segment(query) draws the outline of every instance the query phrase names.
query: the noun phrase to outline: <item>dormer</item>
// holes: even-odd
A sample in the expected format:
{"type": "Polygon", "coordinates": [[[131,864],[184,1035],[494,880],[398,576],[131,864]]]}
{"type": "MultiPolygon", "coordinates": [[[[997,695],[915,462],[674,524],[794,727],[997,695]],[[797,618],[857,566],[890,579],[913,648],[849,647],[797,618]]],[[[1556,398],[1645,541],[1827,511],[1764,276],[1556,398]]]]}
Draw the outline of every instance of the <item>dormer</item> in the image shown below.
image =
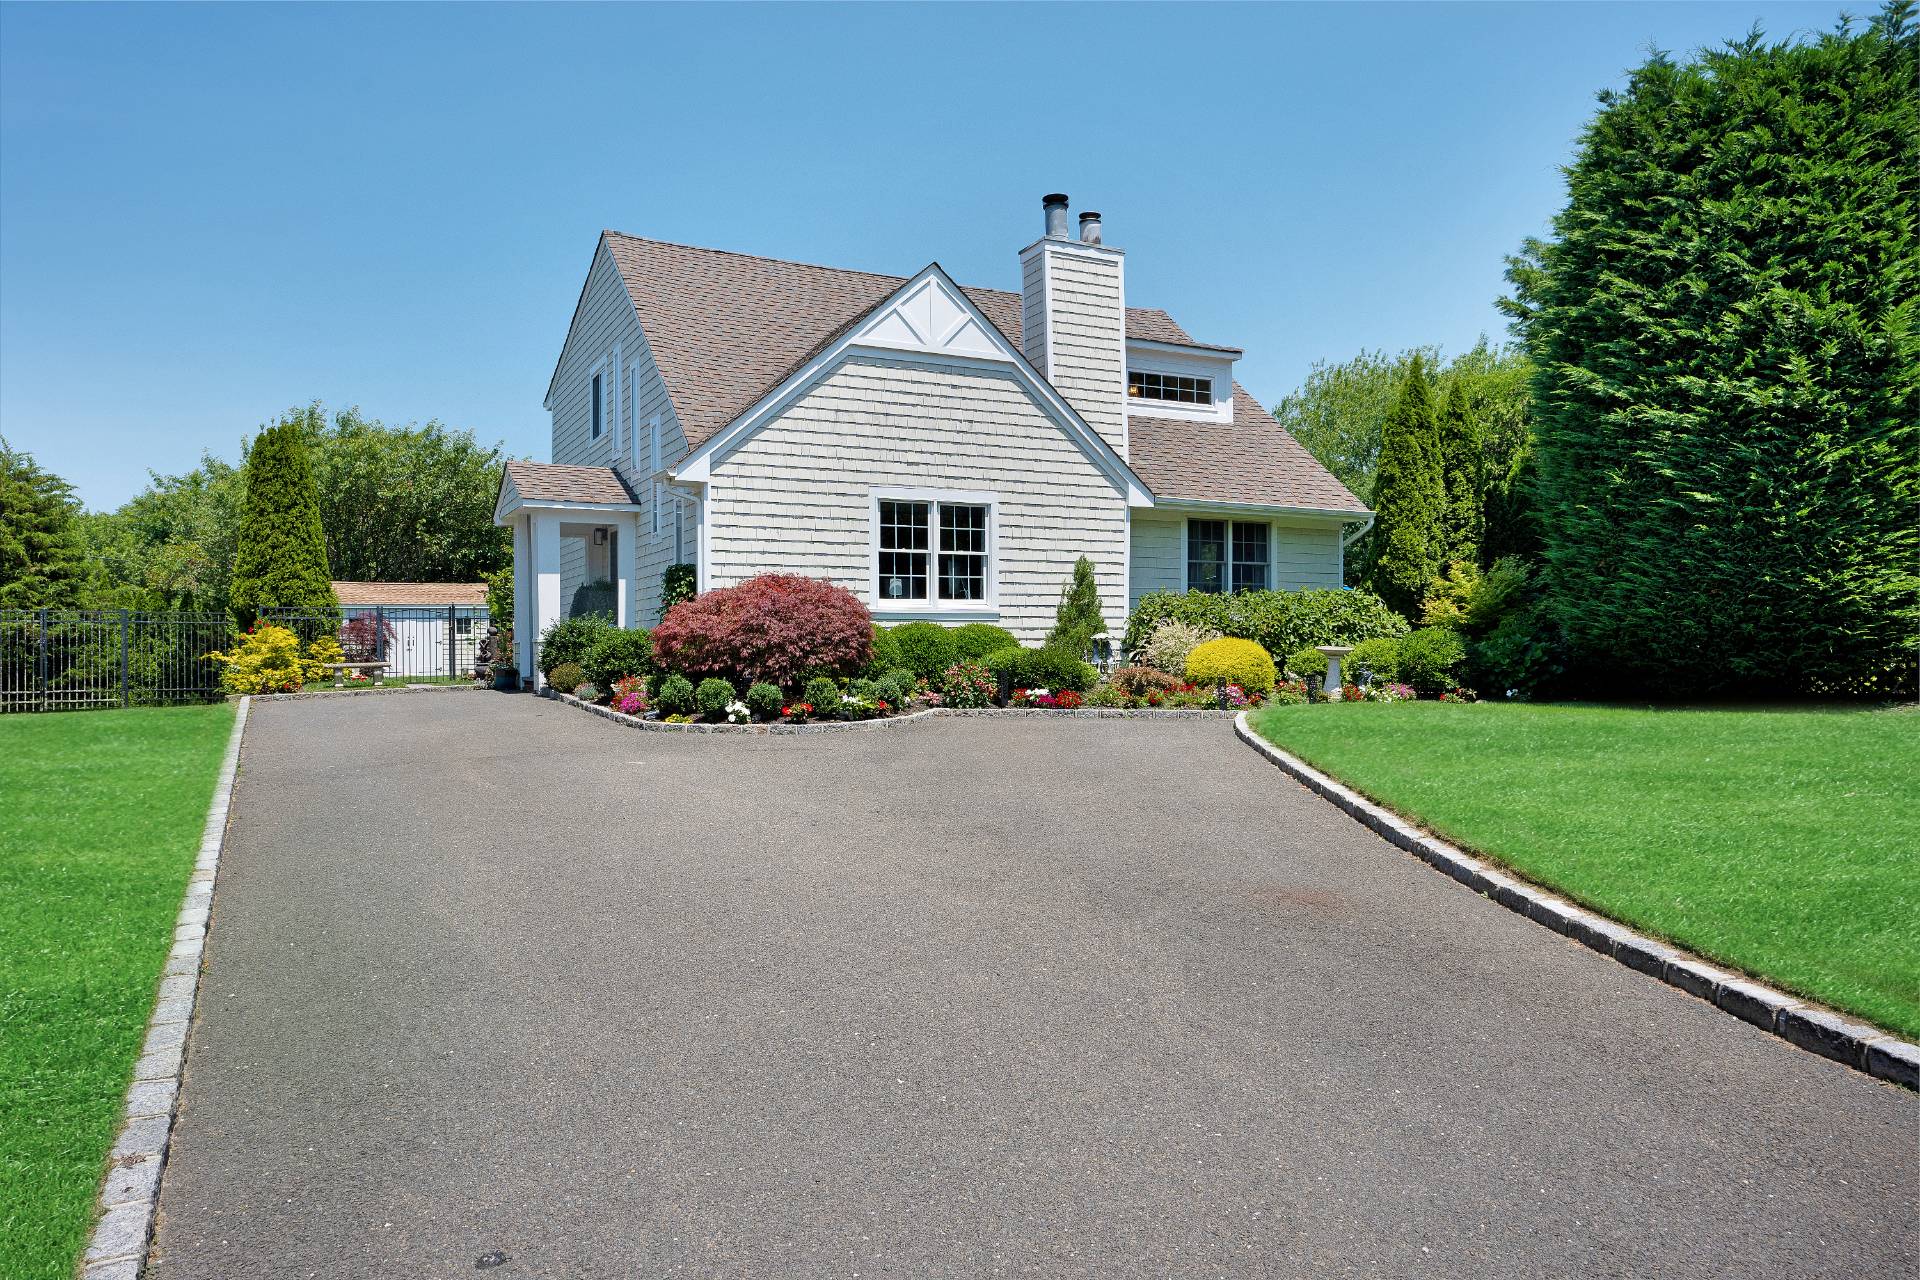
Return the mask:
{"type": "Polygon", "coordinates": [[[1126,344],[1126,410],[1128,415],[1229,423],[1233,416],[1234,362],[1244,353],[1239,349],[1195,343],[1177,343],[1129,338],[1126,344]]]}

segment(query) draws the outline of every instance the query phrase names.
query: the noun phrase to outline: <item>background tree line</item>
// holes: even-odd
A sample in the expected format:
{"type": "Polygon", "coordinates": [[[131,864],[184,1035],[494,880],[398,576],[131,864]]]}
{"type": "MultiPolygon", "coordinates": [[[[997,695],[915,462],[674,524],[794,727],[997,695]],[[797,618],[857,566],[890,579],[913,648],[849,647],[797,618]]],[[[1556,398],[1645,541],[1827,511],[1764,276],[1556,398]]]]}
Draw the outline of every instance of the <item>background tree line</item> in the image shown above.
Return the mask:
{"type": "Polygon", "coordinates": [[[1567,171],[1569,198],[1548,239],[1529,241],[1509,263],[1514,347],[1477,346],[1444,366],[1432,348],[1316,366],[1302,388],[1275,408],[1276,418],[1377,513],[1375,528],[1349,555],[1349,575],[1417,621],[1447,621],[1475,639],[1476,677],[1503,690],[1680,696],[1803,693],[1913,696],[1920,662],[1920,136],[1920,41],[1913,0],[1896,0],[1864,27],[1849,21],[1809,41],[1767,44],[1757,32],[1683,64],[1658,53],[1601,103],[1567,171]]]}
{"type": "Polygon", "coordinates": [[[481,446],[470,432],[439,424],[389,426],[348,407],[329,416],[317,402],[288,412],[243,442],[237,465],[207,453],[197,468],[178,476],[153,475],[147,488],[114,511],[86,512],[67,483],[0,441],[0,607],[175,609],[213,611],[305,603],[308,589],[293,580],[478,581],[511,565],[511,539],[491,521],[504,455],[499,446],[481,446]],[[319,542],[310,555],[302,530],[310,525],[309,504],[319,542]],[[251,567],[242,552],[248,542],[256,548],[251,567]]]}

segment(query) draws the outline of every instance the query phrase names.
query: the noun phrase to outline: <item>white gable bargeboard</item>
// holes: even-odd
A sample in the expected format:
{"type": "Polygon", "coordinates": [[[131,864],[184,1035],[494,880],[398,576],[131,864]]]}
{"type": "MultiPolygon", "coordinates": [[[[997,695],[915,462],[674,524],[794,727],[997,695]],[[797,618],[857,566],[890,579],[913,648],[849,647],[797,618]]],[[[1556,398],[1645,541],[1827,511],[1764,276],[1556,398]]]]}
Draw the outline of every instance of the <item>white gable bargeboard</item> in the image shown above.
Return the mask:
{"type": "Polygon", "coordinates": [[[927,275],[908,285],[902,296],[857,328],[855,339],[859,344],[996,359],[1006,358],[1001,345],[983,329],[982,323],[939,276],[927,275]]]}
{"type": "MultiPolygon", "coordinates": [[[[995,609],[965,616],[998,622],[1030,644],[1044,637],[1077,555],[1093,559],[1109,625],[1122,624],[1126,601],[1127,497],[1041,405],[1013,368],[974,362],[960,367],[860,350],[847,356],[768,423],[713,465],[706,503],[707,586],[726,586],[767,571],[827,578],[856,592],[884,622],[905,620],[871,597],[874,491],[896,489],[993,495],[995,609]]],[[[965,618],[936,611],[935,616],[950,622],[965,618]]]]}

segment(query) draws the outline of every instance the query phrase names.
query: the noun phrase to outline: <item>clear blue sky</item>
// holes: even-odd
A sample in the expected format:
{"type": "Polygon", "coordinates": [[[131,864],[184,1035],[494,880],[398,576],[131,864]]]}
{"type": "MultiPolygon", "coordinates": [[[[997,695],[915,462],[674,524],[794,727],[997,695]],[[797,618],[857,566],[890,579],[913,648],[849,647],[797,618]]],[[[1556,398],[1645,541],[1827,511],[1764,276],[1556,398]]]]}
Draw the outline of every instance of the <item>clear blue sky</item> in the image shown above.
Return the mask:
{"type": "Polygon", "coordinates": [[[1056,189],[1105,214],[1108,242],[1128,250],[1129,302],[1166,307],[1198,338],[1245,347],[1240,379],[1267,404],[1294,388],[1314,360],[1434,341],[1452,352],[1501,327],[1502,256],[1544,228],[1563,196],[1560,171],[1595,99],[1654,45],[1682,53],[1763,26],[1773,36],[1829,29],[1842,6],[1729,0],[1713,4],[762,7],[28,6],[0,7],[0,433],[73,481],[90,508],[114,507],[142,487],[148,469],[183,471],[206,449],[233,459],[241,437],[288,406],[317,398],[393,422],[439,417],[523,456],[548,456],[544,391],[599,229],[904,275],[937,258],[961,283],[1017,288],[1016,253],[1040,228],[1039,195],[1056,189]]]}

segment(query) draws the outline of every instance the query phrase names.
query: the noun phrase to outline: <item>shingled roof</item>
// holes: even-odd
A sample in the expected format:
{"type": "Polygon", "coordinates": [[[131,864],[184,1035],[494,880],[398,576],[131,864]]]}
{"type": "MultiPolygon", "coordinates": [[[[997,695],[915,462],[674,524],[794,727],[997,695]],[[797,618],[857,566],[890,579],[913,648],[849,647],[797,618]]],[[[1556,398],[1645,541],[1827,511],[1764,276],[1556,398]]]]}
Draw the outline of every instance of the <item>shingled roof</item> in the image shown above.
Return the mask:
{"type": "MultiPolygon", "coordinates": [[[[609,230],[603,236],[631,299],[689,447],[697,447],[753,405],[818,351],[904,285],[908,278],[806,264],[645,239],[609,230]]],[[[1158,496],[1356,511],[1366,510],[1236,384],[1233,424],[1130,417],[1131,464],[1158,496]]],[[[963,287],[963,292],[1017,349],[1021,341],[1021,296],[1009,291],[963,287]]],[[[1126,329],[1129,339],[1203,347],[1162,309],[1127,307],[1126,329]]],[[[1237,354],[1237,348],[1208,348],[1237,354]]]]}
{"type": "Polygon", "coordinates": [[[563,502],[605,504],[633,504],[637,500],[612,467],[538,463],[519,460],[510,460],[505,463],[503,484],[509,480],[522,500],[528,502],[563,502]]]}

